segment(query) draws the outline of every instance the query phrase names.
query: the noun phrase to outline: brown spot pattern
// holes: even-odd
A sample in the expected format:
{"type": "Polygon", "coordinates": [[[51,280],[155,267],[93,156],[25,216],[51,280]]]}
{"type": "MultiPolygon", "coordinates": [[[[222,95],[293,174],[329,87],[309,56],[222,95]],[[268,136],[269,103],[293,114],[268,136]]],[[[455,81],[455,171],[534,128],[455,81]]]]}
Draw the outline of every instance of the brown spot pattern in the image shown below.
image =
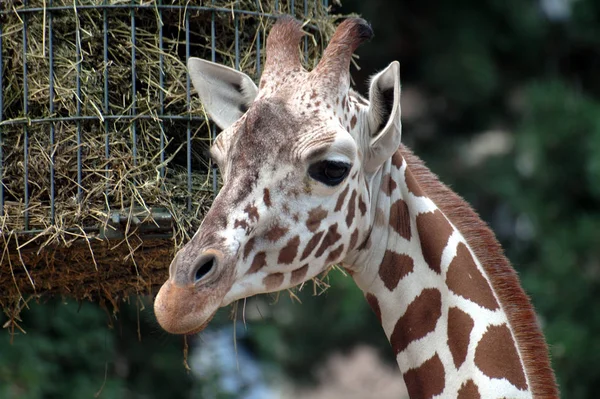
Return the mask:
{"type": "Polygon", "coordinates": [[[268,291],[273,291],[280,287],[283,282],[284,278],[284,277],[283,273],[274,273],[268,275],[264,277],[263,282],[263,283],[268,291]]]}
{"type": "Polygon", "coordinates": [[[524,390],[528,388],[526,380],[512,335],[506,325],[489,326],[478,344],[475,353],[475,364],[483,373],[489,377],[498,379],[505,378],[512,384],[519,389],[524,390]]]}
{"type": "Polygon", "coordinates": [[[457,247],[457,252],[449,266],[446,278],[446,284],[451,291],[481,306],[491,310],[497,310],[499,306],[488,282],[478,269],[471,254],[465,244],[461,242],[457,247]]]}
{"type": "Polygon", "coordinates": [[[385,215],[384,211],[380,208],[377,208],[375,211],[375,215],[374,222],[376,226],[382,226],[386,224],[385,215]]]}
{"type": "Polygon", "coordinates": [[[399,254],[390,250],[386,250],[381,264],[379,270],[379,275],[387,289],[391,291],[395,289],[401,279],[413,271],[414,265],[412,258],[404,254],[399,254]]]}
{"type": "Polygon", "coordinates": [[[243,256],[244,261],[248,256],[251,251],[253,250],[255,242],[255,238],[253,237],[247,241],[247,242],[244,247],[243,256]]]}
{"type": "Polygon", "coordinates": [[[318,244],[320,240],[324,233],[322,230],[311,237],[304,250],[300,259],[300,261],[302,261],[307,258],[318,244]]]}
{"type": "Polygon", "coordinates": [[[363,242],[358,248],[360,250],[367,250],[371,249],[372,245],[372,241],[370,233],[369,234],[365,240],[363,242]]]}
{"type": "Polygon", "coordinates": [[[481,397],[480,393],[479,393],[477,385],[471,379],[462,384],[458,392],[457,399],[480,399],[481,397]]]}
{"type": "Polygon", "coordinates": [[[259,219],[259,215],[257,207],[254,206],[250,204],[248,204],[243,211],[247,213],[250,220],[253,221],[258,221],[259,219]]]}
{"type": "Polygon", "coordinates": [[[360,195],[358,201],[358,207],[360,211],[362,216],[364,216],[365,215],[367,210],[367,206],[363,199],[362,195],[360,195]]]}
{"type": "Polygon", "coordinates": [[[267,207],[271,207],[272,203],[271,204],[270,192],[268,188],[264,188],[263,193],[263,201],[266,206],[267,207]]]}
{"type": "Polygon", "coordinates": [[[449,308],[448,317],[448,322],[447,333],[448,337],[447,341],[455,366],[457,369],[462,365],[466,358],[470,339],[470,334],[474,326],[474,321],[468,314],[456,307],[449,308]]]}
{"type": "Polygon", "coordinates": [[[397,188],[397,185],[389,173],[385,175],[384,175],[382,179],[381,188],[382,192],[384,192],[387,196],[391,196],[392,192],[397,188]]]}
{"type": "Polygon", "coordinates": [[[433,357],[426,361],[420,366],[416,368],[408,370],[403,376],[406,384],[410,399],[428,399],[433,397],[442,393],[445,387],[445,373],[443,365],[437,353],[433,357]]]}
{"type": "Polygon", "coordinates": [[[347,185],[343,191],[340,194],[336,203],[334,210],[336,212],[340,211],[344,202],[344,200],[349,190],[349,186],[347,185]]]}
{"type": "Polygon", "coordinates": [[[285,247],[280,251],[278,259],[278,263],[283,264],[291,264],[297,255],[298,249],[300,242],[300,236],[295,236],[289,240],[285,247]]]}
{"type": "Polygon", "coordinates": [[[306,225],[310,232],[314,232],[318,229],[323,219],[327,217],[328,212],[320,206],[309,211],[307,220],[306,225]]]}
{"type": "Polygon", "coordinates": [[[322,241],[320,246],[315,254],[315,257],[318,258],[323,254],[326,249],[336,243],[341,237],[337,230],[337,223],[331,226],[330,226],[325,236],[322,241]]]}
{"type": "Polygon", "coordinates": [[[523,354],[522,360],[531,376],[531,391],[534,397],[559,397],[556,381],[549,359],[547,346],[539,328],[538,321],[528,298],[521,287],[517,275],[507,260],[493,233],[466,202],[446,186],[439,182],[436,176],[408,149],[401,145],[400,149],[414,175],[432,200],[437,204],[444,214],[448,215],[464,236],[475,255],[482,263],[484,273],[490,280],[501,304],[506,304],[504,311],[518,339],[524,339],[523,354]]]}
{"type": "Polygon", "coordinates": [[[396,355],[405,349],[412,342],[424,337],[435,329],[438,320],[441,316],[441,294],[437,289],[429,288],[423,290],[408,307],[404,315],[397,321],[391,336],[390,341],[396,355]]]}
{"type": "Polygon", "coordinates": [[[348,206],[346,218],[346,223],[349,228],[354,219],[356,208],[356,194],[357,196],[356,190],[353,190],[350,198],[347,205],[348,206]]]}
{"type": "Polygon", "coordinates": [[[359,233],[358,229],[355,229],[352,234],[350,239],[349,246],[349,250],[350,250],[354,249],[357,243],[359,233]]]}
{"type": "Polygon", "coordinates": [[[240,228],[240,227],[246,230],[247,230],[249,226],[245,220],[242,220],[236,219],[234,223],[234,228],[240,228]]]}
{"type": "Polygon", "coordinates": [[[270,229],[265,233],[265,238],[272,242],[276,242],[277,241],[285,235],[289,230],[287,227],[283,227],[277,224],[270,229]]]}
{"type": "Polygon", "coordinates": [[[366,294],[366,299],[369,305],[377,317],[381,324],[382,320],[381,312],[378,300],[373,294],[369,293],[366,294]]]}
{"type": "Polygon", "coordinates": [[[393,155],[391,159],[392,161],[392,165],[399,169],[402,167],[403,162],[403,158],[399,151],[396,151],[393,155]]]}
{"type": "Polygon", "coordinates": [[[356,115],[353,115],[351,119],[350,124],[351,129],[355,129],[354,128],[357,122],[357,118],[356,115]]]}
{"type": "Polygon", "coordinates": [[[408,207],[405,201],[399,199],[391,205],[390,209],[389,224],[399,235],[407,240],[411,240],[411,227],[409,211],[408,207]]]}
{"type": "Polygon", "coordinates": [[[417,216],[417,228],[421,244],[423,256],[429,267],[437,273],[441,273],[441,261],[442,253],[448,242],[449,238],[453,232],[453,228],[446,218],[438,209],[433,212],[422,213],[417,216]]]}
{"type": "Polygon", "coordinates": [[[266,266],[266,253],[264,252],[260,252],[255,255],[250,268],[248,271],[248,274],[255,273],[261,269],[265,266],[266,266]]]}
{"type": "Polygon", "coordinates": [[[292,270],[291,281],[291,285],[295,285],[303,281],[307,273],[309,267],[308,263],[300,268],[293,271],[292,270]]]}
{"type": "Polygon", "coordinates": [[[326,259],[326,264],[330,264],[330,263],[335,261],[341,254],[343,252],[344,246],[342,243],[339,247],[332,251],[330,253],[326,259]]]}

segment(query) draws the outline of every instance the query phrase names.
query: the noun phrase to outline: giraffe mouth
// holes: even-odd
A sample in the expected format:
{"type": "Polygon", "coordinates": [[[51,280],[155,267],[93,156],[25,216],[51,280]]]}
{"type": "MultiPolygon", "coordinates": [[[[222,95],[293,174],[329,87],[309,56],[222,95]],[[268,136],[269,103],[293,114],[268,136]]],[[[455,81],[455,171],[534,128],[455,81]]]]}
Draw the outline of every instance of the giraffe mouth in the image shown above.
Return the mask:
{"type": "Polygon", "coordinates": [[[198,327],[193,329],[190,331],[181,334],[181,335],[192,336],[197,334],[203,331],[208,325],[212,320],[216,314],[216,311],[210,315],[207,320],[198,327]]]}
{"type": "Polygon", "coordinates": [[[170,333],[180,335],[193,335],[198,333],[205,329],[216,313],[220,305],[221,300],[216,295],[212,295],[196,291],[193,285],[181,287],[168,280],[161,288],[155,300],[154,307],[156,317],[159,324],[163,329],[170,333]]]}

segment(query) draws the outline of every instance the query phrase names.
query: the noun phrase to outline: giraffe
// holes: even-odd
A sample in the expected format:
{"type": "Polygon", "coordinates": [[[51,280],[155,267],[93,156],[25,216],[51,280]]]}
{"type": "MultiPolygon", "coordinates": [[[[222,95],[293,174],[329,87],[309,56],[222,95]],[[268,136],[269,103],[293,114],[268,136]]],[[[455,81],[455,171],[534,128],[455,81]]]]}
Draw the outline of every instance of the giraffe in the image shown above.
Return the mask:
{"type": "Polygon", "coordinates": [[[362,18],[347,19],[338,26],[317,66],[309,73],[300,63],[298,45],[303,33],[300,23],[291,18],[280,18],[267,38],[265,69],[257,87],[249,76],[230,68],[195,58],[188,59],[189,74],[209,116],[223,129],[210,150],[225,182],[197,233],[174,257],[169,269],[169,278],[159,290],[154,306],[158,322],[168,333],[193,334],[204,329],[218,308],[252,295],[283,290],[311,279],[334,264],[342,264],[364,293],[387,335],[411,398],[555,398],[559,396],[545,343],[529,301],[492,232],[465,201],[438,180],[410,150],[401,144],[401,126],[399,62],[394,62],[371,79],[368,100],[350,89],[350,60],[355,49],[374,34],[362,18]]]}

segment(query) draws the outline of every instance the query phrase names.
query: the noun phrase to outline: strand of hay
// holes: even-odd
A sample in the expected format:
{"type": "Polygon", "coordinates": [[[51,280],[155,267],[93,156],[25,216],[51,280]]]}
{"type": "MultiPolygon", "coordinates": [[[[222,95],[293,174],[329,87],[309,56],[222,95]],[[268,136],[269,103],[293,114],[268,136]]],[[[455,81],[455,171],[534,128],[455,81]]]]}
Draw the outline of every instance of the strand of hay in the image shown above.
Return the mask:
{"type": "Polygon", "coordinates": [[[211,60],[211,21],[215,23],[216,62],[236,67],[236,25],[239,67],[251,76],[258,77],[257,47],[260,42],[260,65],[264,65],[265,34],[275,19],[265,15],[287,13],[307,22],[307,67],[312,68],[334,28],[334,21],[320,1],[311,2],[305,11],[304,2],[296,1],[293,10],[289,1],[253,0],[187,2],[182,0],[140,1],[134,11],[135,47],[132,42],[132,15],[128,0],[29,0],[27,8],[39,7],[38,12],[17,12],[24,7],[22,1],[1,3],[3,104],[0,136],[2,143],[2,183],[4,191],[4,212],[0,217],[0,305],[16,324],[19,309],[27,302],[26,297],[48,293],[112,303],[115,308],[118,300],[131,293],[150,293],[164,281],[172,254],[193,235],[213,198],[212,172],[205,154],[211,140],[211,126],[197,118],[205,114],[195,94],[189,103],[186,82],[186,26],[189,22],[189,55],[211,60]],[[192,161],[191,192],[188,187],[187,162],[188,123],[185,118],[174,120],[158,117],[162,113],[181,117],[196,116],[190,127],[192,161]],[[172,217],[172,223],[152,232],[158,224],[152,211],[158,208],[172,217]],[[108,24],[108,64],[104,60],[104,15],[108,24]],[[50,51],[53,57],[53,101],[50,105],[50,51]],[[106,113],[104,92],[105,72],[108,77],[108,109],[106,113]],[[135,51],[135,81],[132,81],[132,47],[135,51]],[[198,5],[214,7],[219,11],[193,9],[198,5]],[[28,89],[26,110],[23,102],[25,83],[28,89]],[[161,56],[165,82],[160,85],[161,56]],[[50,172],[54,173],[55,192],[53,197],[50,172]],[[26,169],[29,197],[24,194],[26,169]],[[163,46],[160,50],[159,31],[163,30],[163,46]],[[25,55],[22,37],[26,26],[25,55]],[[165,147],[161,163],[161,139],[165,147]],[[115,233],[117,240],[103,239],[115,233]],[[255,13],[233,13],[238,9],[255,13]],[[68,119],[85,115],[85,120],[68,119]],[[121,221],[114,223],[115,215],[120,215],[121,221]],[[27,77],[22,76],[25,61],[27,77]],[[54,220],[51,212],[54,197],[54,220]],[[135,82],[135,111],[133,88],[135,82]]]}

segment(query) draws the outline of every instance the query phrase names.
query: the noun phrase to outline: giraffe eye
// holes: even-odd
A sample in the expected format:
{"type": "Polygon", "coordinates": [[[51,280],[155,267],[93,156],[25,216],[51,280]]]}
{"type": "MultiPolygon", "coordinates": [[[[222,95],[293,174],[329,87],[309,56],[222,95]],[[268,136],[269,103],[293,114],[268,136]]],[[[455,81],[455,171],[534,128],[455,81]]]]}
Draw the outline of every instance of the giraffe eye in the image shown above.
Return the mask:
{"type": "Polygon", "coordinates": [[[351,165],[347,163],[338,161],[329,161],[326,160],[320,161],[309,166],[308,173],[310,177],[329,186],[334,186],[339,184],[343,181],[350,171],[351,165]]]}

